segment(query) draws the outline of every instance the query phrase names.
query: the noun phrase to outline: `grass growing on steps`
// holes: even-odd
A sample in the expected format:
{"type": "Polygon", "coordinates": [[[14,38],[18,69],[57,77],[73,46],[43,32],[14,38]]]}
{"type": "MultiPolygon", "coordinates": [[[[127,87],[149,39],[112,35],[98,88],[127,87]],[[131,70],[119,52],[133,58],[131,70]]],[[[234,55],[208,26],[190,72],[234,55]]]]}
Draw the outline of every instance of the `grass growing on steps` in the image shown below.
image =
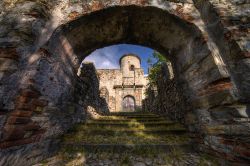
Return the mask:
{"type": "MultiPolygon", "coordinates": [[[[112,116],[111,120],[106,122],[101,122],[97,120],[91,120],[86,124],[81,124],[77,125],[73,128],[69,134],[65,135],[64,142],[76,143],[101,144],[111,144],[109,143],[116,144],[167,144],[186,143],[189,141],[189,137],[185,134],[181,135],[177,135],[169,134],[161,132],[162,131],[170,130],[175,131],[185,131],[185,128],[181,125],[177,123],[174,123],[168,120],[163,120],[154,122],[139,122],[135,119],[130,119],[129,121],[111,121],[114,117],[112,116]],[[150,133],[150,131],[159,131],[159,133],[155,132],[150,133]],[[113,125],[117,123],[119,125],[113,125]],[[160,124],[164,124],[163,126],[160,124]]],[[[114,118],[117,120],[125,117],[118,117],[120,118],[114,118]]]]}
{"type": "Polygon", "coordinates": [[[128,130],[133,131],[137,131],[144,130],[142,131],[149,130],[187,130],[181,124],[177,123],[170,124],[167,126],[149,126],[145,127],[143,123],[137,123],[139,122],[135,123],[134,123],[135,125],[132,123],[130,128],[129,128],[122,126],[114,126],[102,125],[90,126],[83,124],[78,124],[74,126],[74,127],[70,129],[69,133],[72,134],[72,132],[80,132],[82,131],[87,132],[91,130],[105,130],[122,131],[126,131],[128,130]]]}
{"type": "Polygon", "coordinates": [[[115,144],[171,144],[182,143],[186,143],[189,141],[189,137],[186,135],[180,135],[182,136],[176,135],[168,135],[170,134],[164,135],[149,134],[145,134],[142,132],[137,132],[134,134],[127,134],[122,132],[118,132],[113,135],[109,136],[101,135],[103,134],[97,135],[89,135],[85,133],[81,132],[76,133],[73,137],[71,135],[67,136],[64,137],[64,142],[69,142],[80,143],[85,142],[83,143],[102,144],[106,144],[110,143],[115,144]]]}
{"type": "MultiPolygon", "coordinates": [[[[181,124],[175,123],[161,117],[150,114],[142,115],[135,113],[116,113],[111,116],[105,116],[98,119],[88,121],[87,124],[79,124],[74,126],[70,131],[70,132],[64,135],[61,150],[57,156],[62,160],[61,165],[71,166],[74,165],[96,165],[90,162],[96,160],[103,162],[107,160],[112,161],[113,165],[122,166],[128,165],[126,166],[134,165],[135,159],[139,158],[143,161],[147,159],[152,161],[152,165],[158,166],[167,165],[182,165],[188,160],[190,160],[190,139],[188,135],[185,131],[186,129],[181,124]],[[159,124],[166,123],[163,125],[159,124]]],[[[206,165],[210,159],[205,156],[198,157],[198,165],[206,165]]],[[[194,153],[194,155],[199,156],[201,154],[194,153]]]]}
{"type": "Polygon", "coordinates": [[[170,152],[168,153],[159,153],[159,151],[155,149],[149,149],[151,148],[145,149],[146,148],[142,149],[139,148],[132,151],[125,151],[121,153],[117,154],[118,153],[111,151],[113,150],[102,152],[104,151],[97,151],[94,153],[89,153],[85,152],[83,148],[75,147],[64,147],[57,157],[61,158],[64,162],[63,163],[67,166],[77,165],[78,162],[80,166],[81,164],[87,162],[88,158],[93,158],[98,159],[103,161],[106,160],[116,160],[118,166],[126,166],[124,165],[132,166],[133,164],[131,159],[134,158],[140,158],[143,160],[148,160],[155,161],[157,160],[156,164],[151,164],[154,165],[174,165],[179,166],[177,165],[182,165],[187,162],[183,162],[190,160],[190,156],[195,156],[196,160],[196,164],[200,166],[211,166],[209,165],[218,166],[220,165],[217,159],[205,154],[190,154],[185,152],[178,148],[172,148],[170,152]]]}

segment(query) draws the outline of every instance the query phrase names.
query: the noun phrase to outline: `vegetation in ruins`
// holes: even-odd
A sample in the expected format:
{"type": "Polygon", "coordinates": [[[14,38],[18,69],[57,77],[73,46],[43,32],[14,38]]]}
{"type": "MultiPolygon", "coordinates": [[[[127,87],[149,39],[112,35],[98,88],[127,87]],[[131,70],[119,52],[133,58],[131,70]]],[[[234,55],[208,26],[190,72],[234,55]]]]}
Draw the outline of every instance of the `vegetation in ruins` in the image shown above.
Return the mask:
{"type": "MultiPolygon", "coordinates": [[[[188,145],[190,142],[190,138],[185,129],[180,123],[174,123],[168,119],[166,119],[150,113],[142,114],[138,112],[137,114],[131,113],[128,115],[122,113],[118,116],[111,115],[107,116],[102,116],[97,119],[88,120],[87,124],[78,124],[71,128],[70,132],[64,135],[62,139],[63,143],[61,149],[56,156],[52,160],[67,166],[78,165],[85,163],[88,165],[89,161],[100,161],[103,163],[114,162],[120,166],[130,166],[134,165],[134,162],[138,160],[143,161],[149,165],[154,165],[158,166],[167,165],[183,165],[183,161],[187,160],[191,157],[186,152],[190,147],[188,146],[185,148],[180,145],[188,145]],[[162,126],[157,124],[164,122],[167,124],[162,126]],[[180,134],[176,134],[167,133],[170,131],[175,132],[180,134]],[[150,121],[155,118],[159,118],[158,121],[150,121]],[[165,146],[165,149],[155,145],[165,146]],[[150,126],[144,125],[150,123],[150,126]]],[[[218,165],[210,156],[201,155],[201,157],[197,157],[197,163],[204,166],[209,164],[218,165]]],[[[50,160],[47,160],[40,163],[44,165],[49,165],[50,160]]]]}
{"type": "Polygon", "coordinates": [[[151,58],[150,56],[147,61],[147,63],[148,63],[150,67],[148,75],[149,85],[153,85],[152,86],[156,85],[157,77],[157,76],[160,72],[161,71],[161,67],[162,63],[170,62],[169,61],[169,59],[168,59],[163,55],[160,53],[156,51],[154,51],[151,58]],[[157,60],[154,62],[154,64],[152,59],[153,59],[157,60]]]}

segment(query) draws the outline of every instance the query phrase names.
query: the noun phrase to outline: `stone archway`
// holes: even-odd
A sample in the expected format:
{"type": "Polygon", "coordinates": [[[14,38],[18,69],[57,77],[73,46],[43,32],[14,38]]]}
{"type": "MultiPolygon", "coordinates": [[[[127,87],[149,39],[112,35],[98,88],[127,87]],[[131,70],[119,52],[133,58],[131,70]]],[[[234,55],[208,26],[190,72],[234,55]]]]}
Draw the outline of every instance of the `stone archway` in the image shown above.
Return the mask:
{"type": "MultiPolygon", "coordinates": [[[[234,82],[223,62],[209,45],[208,39],[200,30],[197,26],[166,11],[156,7],[122,6],[116,6],[87,14],[77,19],[58,27],[53,34],[46,45],[41,48],[27,60],[27,68],[23,68],[25,77],[20,80],[20,91],[16,92],[17,96],[14,102],[15,111],[11,112],[5,118],[3,137],[1,141],[1,148],[7,148],[32,143],[36,143],[40,144],[40,150],[44,145],[45,141],[47,146],[53,138],[60,135],[64,132],[74,123],[79,122],[77,115],[81,110],[81,102],[76,96],[78,91],[75,87],[78,83],[78,79],[76,73],[81,61],[91,52],[96,49],[109,45],[121,43],[126,43],[147,46],[159,51],[163,54],[168,56],[173,65],[175,75],[179,85],[183,89],[183,93],[190,101],[193,111],[187,117],[187,124],[192,131],[202,135],[201,142],[204,146],[223,153],[229,153],[225,147],[231,146],[233,140],[224,141],[224,136],[221,136],[220,131],[233,136],[238,134],[233,132],[227,133],[228,129],[232,129],[234,125],[223,126],[223,121],[216,121],[222,117],[226,121],[233,118],[232,116],[224,118],[225,114],[229,116],[232,110],[240,114],[239,117],[248,118],[244,111],[245,103],[240,103],[235,96],[239,96],[239,85],[234,82]],[[23,126],[19,123],[24,122],[32,122],[31,126],[23,126]],[[211,114],[217,118],[212,119],[211,114]],[[221,130],[217,131],[217,125],[221,130]],[[30,110],[24,113],[23,110],[30,110]],[[57,120],[62,118],[64,121],[57,120]],[[35,111],[36,115],[32,115],[35,111]]],[[[244,156],[246,150],[243,146],[239,146],[237,153],[244,156]]],[[[49,150],[48,145],[43,151],[49,150]]],[[[27,147],[21,147],[27,149],[27,147]]]]}
{"type": "MultiPolygon", "coordinates": [[[[129,6],[125,7],[115,7],[92,13],[73,21],[58,28],[51,38],[47,48],[56,58],[59,54],[63,63],[69,68],[65,72],[73,75],[74,71],[78,68],[80,63],[89,53],[98,48],[113,44],[126,43],[136,44],[150,47],[160,51],[165,55],[168,55],[173,64],[176,77],[179,77],[185,88],[187,94],[192,97],[193,100],[197,100],[197,107],[199,107],[199,99],[196,98],[201,91],[207,91],[206,87],[219,80],[220,83],[228,83],[227,79],[229,76],[224,67],[223,71],[213,56],[213,52],[209,49],[205,39],[202,33],[196,26],[185,21],[160,9],[153,7],[144,7],[129,6]],[[213,71],[214,75],[210,75],[211,71],[213,71]],[[204,68],[198,67],[200,66],[207,66],[204,68]]],[[[219,103],[207,103],[216,105],[219,103]]]]}

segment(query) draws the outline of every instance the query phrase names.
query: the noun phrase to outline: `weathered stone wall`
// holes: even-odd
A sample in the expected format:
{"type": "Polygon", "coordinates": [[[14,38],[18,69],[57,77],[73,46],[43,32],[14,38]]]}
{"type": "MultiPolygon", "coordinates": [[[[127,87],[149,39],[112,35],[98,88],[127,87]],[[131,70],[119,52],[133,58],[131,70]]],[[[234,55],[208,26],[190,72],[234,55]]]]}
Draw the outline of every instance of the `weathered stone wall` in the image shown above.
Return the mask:
{"type": "MultiPolygon", "coordinates": [[[[74,84],[71,91],[66,95],[70,98],[67,100],[63,100],[59,103],[55,104],[49,101],[44,97],[39,97],[42,95],[30,85],[29,89],[23,89],[17,99],[19,107],[9,113],[1,114],[1,118],[9,117],[4,125],[1,135],[0,152],[0,165],[29,165],[53,154],[60,146],[60,136],[64,133],[76,123],[84,122],[86,119],[89,111],[94,111],[98,113],[103,113],[108,112],[107,104],[104,99],[99,97],[99,81],[96,74],[96,71],[93,64],[83,64],[81,70],[80,75],[74,77],[74,84]],[[91,108],[92,110],[87,110],[91,108]]],[[[49,79],[53,81],[53,77],[49,79]]]]}
{"type": "Polygon", "coordinates": [[[148,111],[156,113],[166,117],[170,117],[172,120],[177,121],[184,123],[185,123],[185,117],[186,113],[190,111],[191,109],[189,102],[183,95],[182,91],[181,86],[178,86],[176,79],[172,76],[168,66],[167,63],[162,63],[161,68],[161,69],[157,75],[156,85],[149,85],[146,91],[147,96],[143,101],[143,109],[144,111],[148,111]]]}
{"type": "MultiPolygon", "coordinates": [[[[247,112],[248,108],[241,105],[222,105],[205,110],[203,109],[193,109],[190,99],[183,92],[182,87],[175,78],[171,79],[169,69],[165,63],[163,63],[157,77],[156,85],[151,85],[146,89],[147,97],[143,101],[143,110],[153,112],[164,116],[169,117],[173,120],[178,121],[186,125],[186,126],[200,145],[200,150],[213,154],[217,154],[221,157],[238,162],[244,162],[249,161],[247,149],[247,141],[249,138],[249,127],[248,114],[247,112]],[[225,152],[226,148],[231,148],[234,150],[225,152]],[[236,158],[240,156],[241,160],[236,158]]],[[[216,97],[210,100],[216,101],[220,99],[216,97]]]]}
{"type": "MultiPolygon", "coordinates": [[[[98,72],[95,68],[94,64],[92,63],[83,63],[80,70],[81,70],[79,77],[81,78],[82,82],[78,82],[81,84],[85,84],[86,86],[86,88],[82,88],[75,92],[75,95],[77,95],[79,99],[75,100],[82,103],[84,103],[84,106],[90,106],[95,109],[96,112],[100,114],[105,114],[109,112],[110,112],[108,105],[108,104],[103,96],[101,96],[101,94],[99,90],[100,88],[100,79],[98,73],[98,72]],[[80,99],[84,98],[83,101],[80,99]]],[[[84,85],[80,85],[78,86],[82,86],[84,85]]]]}
{"type": "MultiPolygon", "coordinates": [[[[58,135],[53,128],[37,128],[31,135],[26,126],[18,127],[22,124],[28,124],[29,120],[36,116],[36,111],[43,110],[51,124],[62,120],[67,117],[68,103],[72,103],[74,88],[77,81],[76,70],[80,65],[81,60],[96,48],[100,48],[111,44],[126,43],[138,44],[150,47],[171,56],[176,79],[190,101],[193,111],[188,113],[186,123],[201,134],[200,142],[207,147],[234,160],[242,159],[249,160],[249,143],[246,139],[250,136],[248,119],[249,115],[250,66],[249,61],[249,1],[231,0],[179,0],[174,1],[160,0],[92,0],[80,1],[58,0],[38,0],[34,1],[24,0],[1,0],[0,6],[0,111],[1,143],[7,152],[7,147],[17,149],[16,153],[12,152],[10,161],[23,161],[18,156],[18,149],[28,148],[26,152],[34,152],[31,147],[38,146],[40,141],[51,135],[58,135]],[[64,109],[54,109],[50,112],[44,111],[47,105],[51,107],[60,105],[64,109]],[[2,139],[10,136],[14,133],[18,135],[17,140],[2,139]],[[62,119],[53,119],[53,114],[62,115],[62,119]],[[16,160],[11,159],[16,156],[16,160]]],[[[40,150],[46,150],[48,146],[40,146],[40,150]]],[[[29,164],[33,161],[25,161],[29,164]]]]}

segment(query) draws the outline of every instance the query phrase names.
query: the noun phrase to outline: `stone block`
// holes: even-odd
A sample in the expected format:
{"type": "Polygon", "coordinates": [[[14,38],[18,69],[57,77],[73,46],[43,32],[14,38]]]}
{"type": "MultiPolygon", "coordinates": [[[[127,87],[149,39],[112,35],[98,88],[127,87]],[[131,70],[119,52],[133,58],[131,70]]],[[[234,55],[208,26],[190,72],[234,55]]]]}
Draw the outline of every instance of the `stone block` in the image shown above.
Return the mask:
{"type": "Polygon", "coordinates": [[[0,58],[0,71],[16,70],[18,69],[17,62],[15,60],[3,58],[0,58]]]}
{"type": "Polygon", "coordinates": [[[35,130],[39,130],[41,127],[37,124],[33,122],[30,122],[30,123],[23,125],[22,128],[26,131],[35,130]]]}
{"type": "Polygon", "coordinates": [[[3,149],[15,146],[23,145],[28,144],[34,142],[38,139],[40,138],[37,136],[33,136],[28,138],[23,139],[13,140],[8,140],[0,143],[0,149],[3,149]]]}
{"type": "Polygon", "coordinates": [[[248,131],[250,128],[250,126],[246,125],[242,125],[238,124],[238,125],[233,124],[231,125],[222,125],[206,126],[205,128],[206,132],[210,135],[220,135],[237,136],[235,135],[242,136],[250,136],[250,133],[245,131],[248,131]]]}
{"type": "Polygon", "coordinates": [[[198,108],[210,108],[212,107],[221,105],[226,104],[230,104],[234,102],[235,102],[235,100],[229,90],[223,90],[225,91],[220,91],[212,94],[198,97],[192,100],[191,102],[193,106],[193,107],[198,108]]]}
{"type": "Polygon", "coordinates": [[[16,48],[0,48],[0,58],[6,58],[16,60],[18,60],[18,55],[16,51],[16,48]]]}
{"type": "Polygon", "coordinates": [[[250,106],[246,105],[240,105],[241,104],[237,105],[225,106],[216,107],[208,110],[210,111],[212,116],[217,119],[222,119],[242,118],[249,118],[250,114],[250,110],[247,108],[250,106]]]}
{"type": "Polygon", "coordinates": [[[217,92],[225,90],[229,90],[232,89],[232,85],[233,86],[231,81],[228,79],[222,79],[210,84],[199,90],[198,95],[200,96],[212,94],[217,92]]]}

